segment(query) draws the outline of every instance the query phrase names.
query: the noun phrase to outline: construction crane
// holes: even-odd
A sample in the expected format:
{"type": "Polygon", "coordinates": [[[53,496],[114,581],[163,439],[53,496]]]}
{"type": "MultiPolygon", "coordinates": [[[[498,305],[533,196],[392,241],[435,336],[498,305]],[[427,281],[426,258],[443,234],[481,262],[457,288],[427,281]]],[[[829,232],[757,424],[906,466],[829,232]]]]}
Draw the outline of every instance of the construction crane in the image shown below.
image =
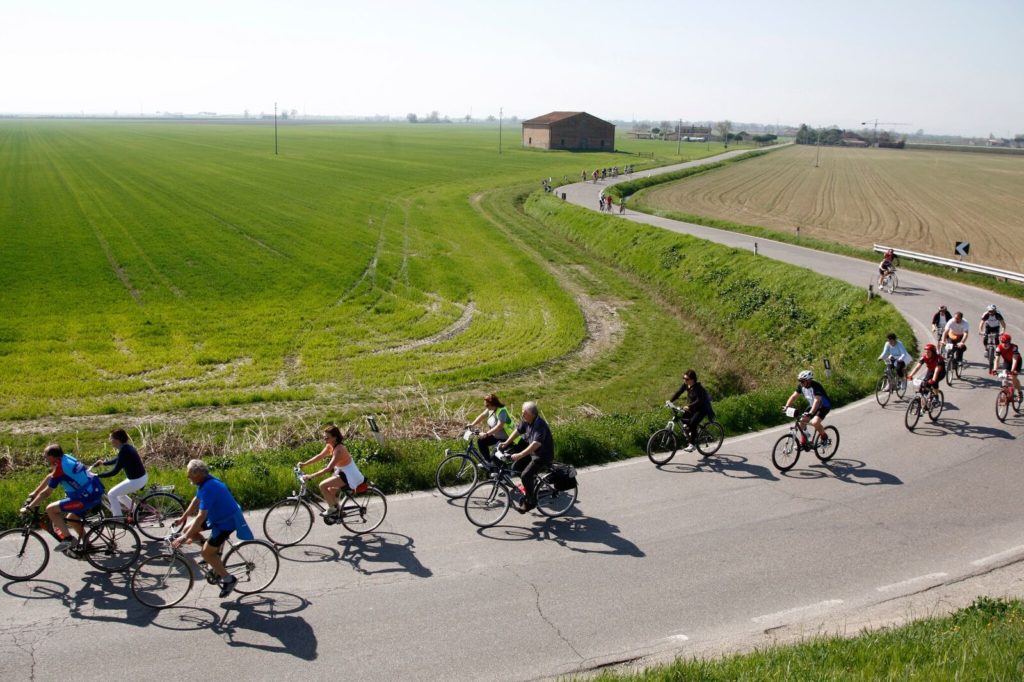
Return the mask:
{"type": "Polygon", "coordinates": [[[883,125],[906,126],[912,125],[911,123],[889,122],[880,121],[877,117],[876,119],[860,122],[863,127],[873,122],[873,129],[872,146],[877,146],[877,129],[879,124],[883,125]]]}

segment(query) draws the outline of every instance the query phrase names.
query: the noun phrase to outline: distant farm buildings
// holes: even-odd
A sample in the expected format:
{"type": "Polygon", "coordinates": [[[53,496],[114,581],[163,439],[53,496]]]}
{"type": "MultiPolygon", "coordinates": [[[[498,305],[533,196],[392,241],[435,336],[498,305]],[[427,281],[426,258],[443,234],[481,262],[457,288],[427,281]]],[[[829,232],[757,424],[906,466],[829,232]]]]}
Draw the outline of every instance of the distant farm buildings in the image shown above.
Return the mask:
{"type": "Polygon", "coordinates": [[[615,125],[584,112],[551,112],[551,113],[524,121],[522,125],[522,146],[545,149],[614,151],[615,125]]]}

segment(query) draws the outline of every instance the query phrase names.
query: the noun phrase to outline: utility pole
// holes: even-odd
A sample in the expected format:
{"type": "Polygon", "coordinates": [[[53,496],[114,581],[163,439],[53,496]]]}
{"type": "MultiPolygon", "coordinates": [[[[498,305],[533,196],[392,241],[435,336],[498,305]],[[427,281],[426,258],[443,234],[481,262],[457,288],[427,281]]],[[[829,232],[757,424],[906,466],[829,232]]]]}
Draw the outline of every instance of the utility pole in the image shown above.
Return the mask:
{"type": "Polygon", "coordinates": [[[274,126],[275,148],[275,155],[278,155],[278,134],[277,113],[278,104],[275,100],[274,107],[274,126]]]}
{"type": "Polygon", "coordinates": [[[820,154],[821,144],[821,132],[819,129],[817,136],[817,146],[815,164],[815,168],[819,167],[820,154]]]}
{"type": "Polygon", "coordinates": [[[499,155],[503,154],[502,153],[502,127],[503,109],[499,107],[499,155]]]}
{"type": "Polygon", "coordinates": [[[679,121],[679,125],[677,129],[677,156],[680,156],[681,138],[682,121],[680,117],[679,121]]]}

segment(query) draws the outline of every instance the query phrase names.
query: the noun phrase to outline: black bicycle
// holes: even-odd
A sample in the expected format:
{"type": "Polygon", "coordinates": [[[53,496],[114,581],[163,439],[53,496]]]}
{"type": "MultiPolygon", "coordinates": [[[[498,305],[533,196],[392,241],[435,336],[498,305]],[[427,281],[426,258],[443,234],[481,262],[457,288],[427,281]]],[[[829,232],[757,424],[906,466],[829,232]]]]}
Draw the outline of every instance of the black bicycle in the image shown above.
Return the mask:
{"type": "MultiPolygon", "coordinates": [[[[135,530],[122,521],[103,517],[98,508],[85,515],[82,522],[85,528],[85,533],[78,547],[66,550],[65,554],[72,558],[84,558],[89,564],[102,571],[110,573],[126,571],[138,558],[141,551],[140,539],[135,530]]],[[[41,573],[48,564],[50,553],[44,534],[60,541],[50,525],[48,517],[37,507],[32,507],[22,514],[20,527],[10,529],[0,533],[0,575],[14,581],[29,580],[41,573]]]]}
{"type": "Polygon", "coordinates": [[[828,436],[827,440],[822,440],[816,429],[812,428],[810,437],[801,422],[804,413],[797,414],[796,409],[791,407],[786,409],[785,414],[796,419],[788,432],[777,440],[772,452],[772,460],[775,467],[781,471],[787,471],[793,468],[797,462],[802,451],[813,451],[818,459],[823,462],[829,461],[837,452],[840,440],[840,436],[837,428],[831,425],[823,428],[828,436]]]}
{"type": "MultiPolygon", "coordinates": [[[[685,427],[686,417],[684,411],[671,403],[665,403],[672,412],[672,417],[665,428],[658,430],[649,438],[646,449],[647,457],[658,466],[668,463],[675,455],[679,448],[688,444],[685,427]]],[[[703,422],[698,426],[694,446],[704,459],[713,455],[720,449],[724,440],[725,432],[721,424],[712,419],[703,422]]]]}
{"type": "MultiPolygon", "coordinates": [[[[322,512],[327,510],[327,504],[323,497],[312,491],[300,468],[296,466],[292,469],[300,488],[286,498],[269,508],[263,520],[263,529],[267,538],[277,546],[290,546],[302,541],[309,533],[313,525],[315,509],[322,512]]],[[[352,533],[363,534],[375,530],[383,521],[387,513],[387,500],[385,495],[367,480],[357,491],[346,487],[338,492],[337,514],[322,517],[326,526],[339,522],[352,533]]]]}
{"type": "Polygon", "coordinates": [[[922,379],[916,379],[912,382],[918,390],[917,395],[909,401],[905,415],[905,424],[908,431],[913,431],[917,425],[923,413],[927,412],[931,422],[936,422],[944,409],[944,395],[937,387],[932,390],[922,379]]]}
{"type": "Polygon", "coordinates": [[[900,376],[897,370],[897,359],[890,357],[887,361],[883,375],[878,380],[875,393],[876,399],[879,405],[884,407],[890,400],[893,393],[902,399],[906,393],[907,385],[907,381],[905,376],[900,376]]]}
{"type": "MultiPolygon", "coordinates": [[[[470,522],[481,528],[490,527],[500,522],[508,512],[513,500],[520,501],[525,496],[513,478],[515,473],[509,463],[503,462],[488,480],[480,482],[465,495],[465,513],[470,522]]],[[[568,465],[553,463],[547,470],[536,477],[536,508],[542,515],[553,518],[566,514],[578,499],[578,487],[575,476],[575,469],[568,465]]]]}
{"type": "Polygon", "coordinates": [[[487,475],[498,469],[497,464],[484,458],[478,446],[479,432],[472,429],[466,429],[461,438],[467,443],[464,451],[454,452],[445,448],[445,456],[439,464],[435,473],[435,484],[439,492],[446,497],[456,499],[464,496],[477,484],[480,471],[487,475]]]}
{"type": "Polygon", "coordinates": [[[946,379],[947,385],[952,386],[952,381],[955,374],[956,379],[961,379],[964,364],[963,357],[964,349],[959,348],[958,344],[947,342],[944,347],[945,352],[946,372],[946,379]]]}
{"type": "MultiPolygon", "coordinates": [[[[142,490],[128,494],[132,504],[129,512],[125,514],[124,519],[134,526],[142,535],[152,540],[163,539],[171,523],[183,515],[186,507],[185,501],[175,493],[175,486],[154,484],[142,490]]],[[[109,498],[105,495],[103,499],[104,510],[109,513],[109,498]]]]}
{"type": "Polygon", "coordinates": [[[996,327],[995,331],[991,331],[986,328],[984,339],[985,351],[987,362],[987,367],[991,368],[993,363],[997,346],[999,342],[1000,329],[996,327]]]}

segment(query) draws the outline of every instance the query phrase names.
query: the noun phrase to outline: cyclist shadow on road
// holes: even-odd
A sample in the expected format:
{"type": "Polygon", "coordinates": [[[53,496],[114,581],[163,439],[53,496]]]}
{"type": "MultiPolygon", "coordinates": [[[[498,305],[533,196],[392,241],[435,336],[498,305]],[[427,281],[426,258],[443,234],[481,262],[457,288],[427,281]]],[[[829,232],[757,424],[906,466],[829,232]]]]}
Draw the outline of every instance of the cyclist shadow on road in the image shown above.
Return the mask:
{"type": "Polygon", "coordinates": [[[938,421],[954,435],[973,439],[984,440],[996,438],[1010,440],[1015,440],[1015,436],[1003,429],[987,426],[970,424],[964,420],[958,419],[941,419],[938,421]]]}
{"type": "Polygon", "coordinates": [[[680,461],[675,459],[663,465],[657,465],[658,469],[666,472],[683,474],[704,473],[717,473],[728,477],[740,479],[751,479],[758,478],[773,481],[779,480],[770,469],[764,466],[750,463],[748,459],[739,455],[720,454],[706,458],[699,458],[695,461],[680,461]]]}
{"type": "Polygon", "coordinates": [[[426,578],[433,576],[432,571],[421,563],[414,552],[414,542],[411,537],[393,532],[385,532],[342,537],[338,544],[342,547],[341,560],[348,562],[354,570],[364,575],[378,575],[390,573],[406,573],[417,577],[426,578]]]}
{"type": "Polygon", "coordinates": [[[794,469],[781,474],[788,478],[813,479],[833,478],[841,482],[855,484],[863,486],[884,485],[902,485],[903,481],[893,474],[875,469],[867,468],[865,462],[850,458],[836,458],[826,463],[816,463],[802,469],[794,469]]]}
{"type": "Polygon", "coordinates": [[[66,584],[50,580],[33,580],[9,583],[3,586],[3,592],[24,600],[55,600],[60,602],[68,609],[70,617],[74,619],[144,626],[151,624],[158,612],[143,606],[131,596],[127,581],[127,574],[109,574],[94,570],[85,572],[82,586],[74,595],[66,584]]]}
{"type": "Polygon", "coordinates": [[[559,545],[575,552],[640,557],[647,556],[640,548],[628,539],[620,535],[619,527],[602,519],[579,515],[542,520],[527,528],[516,526],[497,526],[479,529],[478,534],[493,539],[507,541],[553,541],[559,545]]]}
{"type": "Polygon", "coordinates": [[[309,662],[317,658],[318,641],[314,629],[302,616],[294,615],[308,608],[311,602],[301,597],[287,592],[263,592],[256,594],[246,595],[225,605],[223,616],[210,627],[214,632],[225,637],[226,642],[230,647],[249,648],[274,653],[286,653],[309,662]]]}
{"type": "Polygon", "coordinates": [[[324,563],[338,560],[341,556],[338,550],[334,548],[310,543],[302,543],[294,545],[279,548],[279,557],[283,560],[299,563],[324,563]]]}

